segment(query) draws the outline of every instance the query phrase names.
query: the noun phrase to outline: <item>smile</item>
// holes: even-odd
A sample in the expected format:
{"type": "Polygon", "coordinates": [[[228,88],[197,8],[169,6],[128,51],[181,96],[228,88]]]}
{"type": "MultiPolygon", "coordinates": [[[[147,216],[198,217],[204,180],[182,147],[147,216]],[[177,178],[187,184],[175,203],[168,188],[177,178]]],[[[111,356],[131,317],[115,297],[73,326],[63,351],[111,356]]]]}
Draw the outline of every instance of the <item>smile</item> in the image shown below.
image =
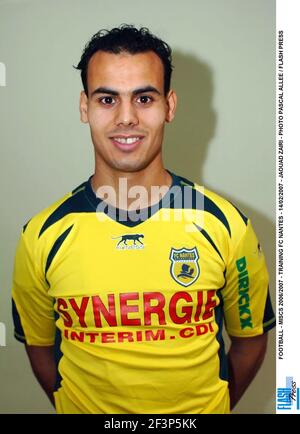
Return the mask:
{"type": "Polygon", "coordinates": [[[140,140],[142,138],[140,137],[136,137],[120,138],[117,137],[112,139],[118,142],[118,143],[125,144],[132,144],[140,140]]]}
{"type": "Polygon", "coordinates": [[[111,137],[111,139],[113,143],[119,150],[127,152],[135,150],[137,147],[142,141],[144,137],[145,136],[132,136],[128,137],[124,136],[113,136],[115,137],[111,137]]]}

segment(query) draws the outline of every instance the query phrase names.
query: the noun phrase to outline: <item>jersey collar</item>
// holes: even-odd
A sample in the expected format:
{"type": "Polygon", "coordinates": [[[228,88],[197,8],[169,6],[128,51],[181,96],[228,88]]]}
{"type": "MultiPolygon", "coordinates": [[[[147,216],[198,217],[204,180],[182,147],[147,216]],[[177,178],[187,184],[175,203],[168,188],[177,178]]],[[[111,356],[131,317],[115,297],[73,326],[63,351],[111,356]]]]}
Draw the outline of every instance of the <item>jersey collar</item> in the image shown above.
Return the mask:
{"type": "Polygon", "coordinates": [[[92,187],[91,180],[93,175],[90,176],[85,185],[85,193],[89,202],[90,202],[95,209],[96,212],[103,212],[117,222],[127,226],[133,227],[146,221],[162,208],[172,208],[173,203],[176,196],[182,187],[180,181],[180,177],[169,171],[168,172],[172,178],[172,183],[169,189],[162,199],[157,203],[149,207],[140,210],[139,213],[118,208],[113,207],[98,197],[96,195],[92,187]]]}

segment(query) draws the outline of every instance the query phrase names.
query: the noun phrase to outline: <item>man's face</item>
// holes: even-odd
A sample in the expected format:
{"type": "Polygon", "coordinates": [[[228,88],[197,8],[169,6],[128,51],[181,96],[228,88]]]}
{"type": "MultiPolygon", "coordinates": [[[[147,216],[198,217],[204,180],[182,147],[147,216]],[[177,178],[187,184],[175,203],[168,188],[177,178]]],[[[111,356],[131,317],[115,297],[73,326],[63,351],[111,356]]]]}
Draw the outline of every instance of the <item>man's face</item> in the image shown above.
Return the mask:
{"type": "Polygon", "coordinates": [[[87,75],[88,97],[82,91],[80,99],[81,121],[89,123],[96,156],[96,163],[104,163],[112,169],[127,172],[135,172],[143,169],[153,162],[160,160],[165,122],[171,122],[174,116],[176,105],[176,94],[171,90],[165,97],[164,92],[164,68],[160,59],[153,51],[132,55],[124,52],[119,54],[108,53],[99,51],[93,55],[89,62],[87,75]]]}

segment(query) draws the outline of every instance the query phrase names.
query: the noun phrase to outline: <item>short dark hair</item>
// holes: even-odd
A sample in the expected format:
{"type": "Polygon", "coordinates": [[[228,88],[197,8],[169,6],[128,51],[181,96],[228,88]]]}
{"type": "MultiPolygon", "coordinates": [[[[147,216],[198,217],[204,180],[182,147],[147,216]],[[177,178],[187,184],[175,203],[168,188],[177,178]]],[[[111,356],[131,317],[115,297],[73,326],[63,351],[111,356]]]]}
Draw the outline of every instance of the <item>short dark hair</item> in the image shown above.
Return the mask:
{"type": "Polygon", "coordinates": [[[81,71],[81,78],[85,93],[88,95],[87,80],[87,71],[90,58],[98,51],[102,51],[117,54],[123,52],[127,52],[131,54],[137,54],[152,51],[158,55],[162,62],[164,67],[164,93],[167,94],[170,89],[171,76],[173,67],[172,62],[172,51],[168,44],[151,33],[148,28],[144,27],[138,29],[132,25],[124,24],[110,30],[103,29],[94,34],[91,39],[86,45],[84,49],[79,63],[75,68],[81,71]]]}

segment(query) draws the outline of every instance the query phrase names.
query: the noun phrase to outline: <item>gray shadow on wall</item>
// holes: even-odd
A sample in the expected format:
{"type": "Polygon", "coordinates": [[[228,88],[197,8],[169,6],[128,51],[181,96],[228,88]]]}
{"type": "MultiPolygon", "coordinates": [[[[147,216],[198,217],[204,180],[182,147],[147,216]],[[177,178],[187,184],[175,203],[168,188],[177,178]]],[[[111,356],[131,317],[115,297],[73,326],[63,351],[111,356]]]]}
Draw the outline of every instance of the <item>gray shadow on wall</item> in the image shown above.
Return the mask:
{"type": "MultiPolygon", "coordinates": [[[[193,56],[174,51],[173,56],[173,61],[175,68],[173,74],[172,86],[178,95],[178,106],[176,116],[172,124],[166,128],[164,148],[164,159],[166,167],[176,173],[204,185],[210,190],[210,186],[206,184],[202,174],[209,145],[214,136],[217,122],[217,114],[213,107],[213,72],[209,65],[193,56]]],[[[274,402],[274,396],[276,375],[275,358],[275,333],[271,332],[269,338],[269,345],[265,361],[256,378],[233,412],[238,413],[258,413],[275,412],[267,403],[274,402]]],[[[275,223],[263,214],[247,204],[247,198],[243,201],[235,199],[231,192],[223,191],[221,187],[216,192],[223,196],[233,203],[246,215],[251,219],[256,233],[264,250],[270,276],[270,289],[273,307],[275,309],[275,261],[276,257],[275,244],[275,223]]],[[[230,147],[230,143],[224,145],[230,147]]]]}
{"type": "Polygon", "coordinates": [[[199,180],[202,176],[202,169],[206,156],[209,143],[214,135],[216,120],[216,114],[212,106],[213,92],[213,74],[211,69],[208,65],[191,55],[186,55],[175,51],[173,54],[173,63],[175,67],[173,72],[172,85],[178,96],[178,105],[175,119],[171,125],[167,125],[164,148],[164,157],[168,168],[174,172],[193,180],[199,180]]]}

